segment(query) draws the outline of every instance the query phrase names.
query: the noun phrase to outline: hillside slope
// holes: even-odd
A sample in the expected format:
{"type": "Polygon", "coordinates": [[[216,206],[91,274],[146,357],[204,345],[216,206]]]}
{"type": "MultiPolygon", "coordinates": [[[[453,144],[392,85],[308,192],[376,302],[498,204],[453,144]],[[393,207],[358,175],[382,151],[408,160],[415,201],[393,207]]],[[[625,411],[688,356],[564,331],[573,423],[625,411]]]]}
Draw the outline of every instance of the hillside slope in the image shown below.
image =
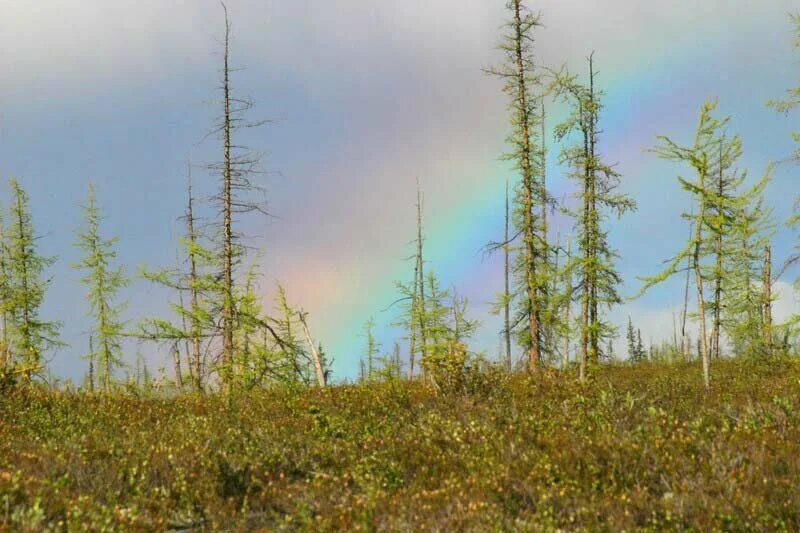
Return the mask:
{"type": "Polygon", "coordinates": [[[648,364],[602,368],[586,386],[548,371],[534,377],[487,373],[470,379],[470,393],[443,397],[417,383],[404,382],[292,392],[260,392],[229,402],[222,398],[185,397],[169,400],[19,390],[0,399],[0,528],[166,528],[430,530],[553,529],[719,528],[768,530],[800,528],[800,364],[793,362],[714,361],[712,393],[704,394],[696,365],[661,366],[648,364]]]}

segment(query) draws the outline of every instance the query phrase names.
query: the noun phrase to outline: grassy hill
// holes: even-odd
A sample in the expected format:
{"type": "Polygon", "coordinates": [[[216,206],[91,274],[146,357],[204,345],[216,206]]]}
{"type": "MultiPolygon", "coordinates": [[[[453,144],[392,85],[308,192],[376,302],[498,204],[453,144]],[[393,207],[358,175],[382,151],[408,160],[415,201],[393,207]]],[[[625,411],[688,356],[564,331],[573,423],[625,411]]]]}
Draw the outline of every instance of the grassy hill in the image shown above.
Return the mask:
{"type": "Polygon", "coordinates": [[[0,398],[0,528],[110,529],[157,528],[429,530],[666,529],[796,529],[800,527],[800,364],[794,361],[714,361],[712,393],[704,393],[697,365],[643,365],[600,368],[586,386],[548,370],[534,376],[490,372],[470,376],[467,393],[444,396],[417,383],[399,382],[304,391],[257,392],[231,401],[221,397],[186,397],[163,399],[15,390],[0,398]]]}

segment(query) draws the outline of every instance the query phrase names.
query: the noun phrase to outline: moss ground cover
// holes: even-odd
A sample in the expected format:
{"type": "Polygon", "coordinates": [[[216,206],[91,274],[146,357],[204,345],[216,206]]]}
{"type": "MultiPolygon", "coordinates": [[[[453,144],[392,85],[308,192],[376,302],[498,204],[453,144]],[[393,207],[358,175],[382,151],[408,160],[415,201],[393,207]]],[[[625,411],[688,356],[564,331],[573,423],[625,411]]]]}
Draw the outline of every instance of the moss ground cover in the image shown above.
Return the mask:
{"type": "Polygon", "coordinates": [[[490,370],[469,377],[466,393],[442,395],[418,383],[404,381],[303,391],[262,391],[235,398],[190,396],[168,399],[15,389],[0,397],[0,529],[166,529],[405,530],[619,530],[658,529],[797,530],[800,526],[800,363],[790,360],[762,361],[715,361],[713,391],[705,394],[696,365],[658,365],[612,366],[599,369],[587,385],[547,370],[531,377],[490,370]]]}

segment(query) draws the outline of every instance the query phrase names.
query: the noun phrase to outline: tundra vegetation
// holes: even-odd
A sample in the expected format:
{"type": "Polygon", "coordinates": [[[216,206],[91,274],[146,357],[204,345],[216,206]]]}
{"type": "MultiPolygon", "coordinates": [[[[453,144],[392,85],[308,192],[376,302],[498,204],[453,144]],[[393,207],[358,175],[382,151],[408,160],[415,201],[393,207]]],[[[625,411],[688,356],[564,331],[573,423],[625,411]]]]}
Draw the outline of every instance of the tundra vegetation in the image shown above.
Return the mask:
{"type": "MultiPolygon", "coordinates": [[[[47,365],[63,346],[60,321],[41,315],[48,288],[61,277],[40,243],[23,183],[12,177],[0,218],[0,527],[7,529],[308,529],[494,530],[605,529],[793,530],[800,528],[800,313],[779,321],[773,311],[777,282],[791,276],[800,262],[800,237],[792,250],[776,249],[773,238],[779,223],[800,231],[800,197],[788,220],[776,220],[764,197],[772,181],[772,165],[753,178],[740,163],[746,147],[714,100],[700,103],[695,135],[685,140],[665,134],[646,141],[652,155],[675,164],[676,190],[685,192],[686,243],[660,268],[641,275],[638,295],[674,276],[681,280],[685,305],[673,318],[673,339],[646,343],[632,316],[625,331],[626,359],[617,359],[614,346],[621,333],[604,317],[624,300],[618,253],[611,245],[609,221],[637,209],[635,200],[623,192],[625,177],[603,157],[603,92],[598,53],[588,53],[583,74],[539,63],[535,47],[545,19],[522,0],[507,0],[507,21],[499,38],[497,64],[484,69],[507,100],[509,177],[496,187],[505,189],[505,224],[483,253],[502,253],[504,269],[493,311],[503,317],[498,354],[476,353],[470,346],[481,324],[457,288],[442,285],[426,246],[424,193],[418,180],[407,275],[396,282],[397,300],[387,307],[405,334],[386,347],[377,340],[373,317],[363,325],[363,354],[337,354],[361,363],[352,383],[332,375],[332,360],[311,330],[307,313],[278,282],[273,303],[263,303],[258,251],[244,230],[244,218],[268,214],[260,152],[243,146],[244,130],[270,123],[253,117],[254,103],[236,87],[230,24],[224,3],[218,117],[206,136],[219,147],[219,160],[187,167],[185,209],[176,265],[142,267],[137,275],[172,292],[171,316],[127,318],[124,294],[134,274],[116,262],[120,239],[107,235],[99,195],[90,183],[76,242],[83,256],[77,264],[92,325],[86,336],[87,373],[82,384],[52,378],[47,365]],[[123,353],[131,338],[166,356],[167,371],[153,372],[139,353],[131,366],[123,353]],[[211,197],[196,197],[197,168],[217,190],[211,197]],[[570,236],[554,231],[554,212],[570,221],[570,236]],[[561,121],[547,127],[550,106],[567,110],[561,121]],[[556,183],[574,193],[569,200],[551,194],[556,183]],[[549,157],[565,172],[547,176],[549,157]]],[[[789,118],[800,104],[800,84],[767,105],[789,118]]],[[[775,156],[782,165],[800,164],[800,150],[775,156]]],[[[800,16],[791,16],[796,48],[800,49],[800,16]]]]}

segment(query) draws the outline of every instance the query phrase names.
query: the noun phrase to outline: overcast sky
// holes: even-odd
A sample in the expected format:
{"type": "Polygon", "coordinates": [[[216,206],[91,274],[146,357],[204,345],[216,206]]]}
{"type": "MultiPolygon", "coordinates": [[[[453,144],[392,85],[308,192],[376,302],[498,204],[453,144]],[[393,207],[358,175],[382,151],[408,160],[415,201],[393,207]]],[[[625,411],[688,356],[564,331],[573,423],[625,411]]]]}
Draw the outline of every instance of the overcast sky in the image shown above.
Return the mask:
{"type": "MultiPolygon", "coordinates": [[[[243,140],[264,153],[265,184],[273,219],[249,218],[242,223],[262,252],[262,294],[269,305],[275,280],[285,283],[291,301],[310,312],[312,330],[335,360],[335,378],[354,377],[362,347],[361,325],[373,315],[386,351],[401,333],[391,327],[396,311],[383,311],[396,297],[393,281],[410,278],[415,179],[424,187],[429,267],[471,299],[474,316],[484,322],[475,347],[496,354],[500,325],[487,304],[502,287],[500,257],[483,260],[478,250],[501,233],[504,181],[516,177],[501,160],[507,128],[506,102],[497,80],[486,77],[481,69],[500,60],[495,46],[504,17],[503,0],[271,0],[228,0],[233,30],[232,55],[235,91],[256,101],[253,117],[273,120],[243,140]]],[[[219,159],[217,141],[203,139],[217,112],[222,9],[211,0],[0,0],[0,177],[17,176],[29,192],[42,252],[58,257],[43,316],[64,321],[64,339],[71,345],[57,353],[51,365],[56,374],[77,378],[85,371],[87,307],[77,273],[68,267],[80,257],[72,245],[88,180],[95,182],[106,217],[105,231],[120,237],[119,259],[133,276],[141,265],[169,265],[175,262],[175,219],[183,209],[186,160],[199,164],[219,159]]],[[[721,113],[733,115],[729,130],[743,134],[745,153],[741,163],[754,178],[791,151],[789,133],[799,119],[777,115],[763,104],[798,82],[800,56],[792,54],[787,13],[798,6],[792,0],[728,1],[548,0],[529,4],[543,13],[545,27],[538,33],[537,54],[540,63],[584,72],[584,57],[594,50],[605,99],[602,150],[624,176],[623,189],[637,199],[640,210],[613,224],[612,243],[620,250],[626,295],[636,292],[638,275],[652,274],[679,248],[687,228],[678,216],[688,200],[674,178],[687,169],[657,160],[647,151],[658,133],[689,141],[702,101],[718,97],[721,113]]],[[[622,326],[631,314],[647,340],[672,335],[672,313],[682,302],[682,280],[675,280],[612,312],[611,319],[622,326]]],[[[167,294],[137,279],[126,292],[128,320],[168,313],[167,294]]],[[[778,166],[768,196],[779,222],[786,217],[797,189],[796,167],[778,166]]],[[[549,173],[554,192],[566,198],[571,190],[553,156],[549,173]]],[[[778,315],[798,311],[798,299],[782,281],[778,315]]],[[[780,227],[775,241],[778,261],[788,253],[792,235],[780,227]]],[[[201,193],[213,190],[214,178],[197,169],[194,178],[201,193]]],[[[161,357],[149,346],[140,350],[155,364],[161,357]]],[[[570,234],[569,223],[561,219],[553,233],[570,234]]]]}

